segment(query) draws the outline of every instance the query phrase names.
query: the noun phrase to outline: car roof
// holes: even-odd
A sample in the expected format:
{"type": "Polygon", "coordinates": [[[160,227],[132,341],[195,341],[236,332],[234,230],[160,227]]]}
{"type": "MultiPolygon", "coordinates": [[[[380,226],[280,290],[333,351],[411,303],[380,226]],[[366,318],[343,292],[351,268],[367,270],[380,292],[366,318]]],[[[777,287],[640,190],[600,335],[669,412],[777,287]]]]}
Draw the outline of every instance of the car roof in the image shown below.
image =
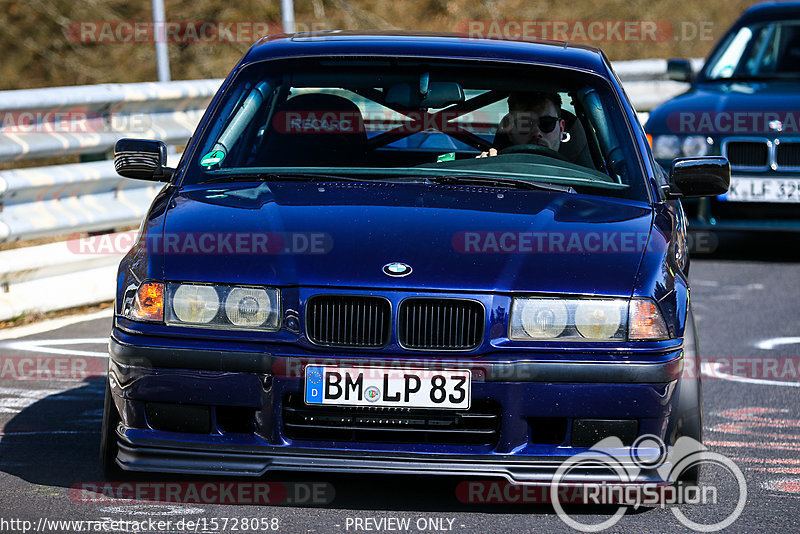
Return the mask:
{"type": "Polygon", "coordinates": [[[337,55],[440,58],[509,61],[521,61],[547,65],[565,66],[606,75],[607,69],[602,52],[597,48],[558,41],[523,41],[475,38],[465,34],[453,34],[410,32],[379,32],[327,31],[275,35],[262,38],[250,50],[242,60],[242,64],[284,57],[292,57],[337,55]]]}
{"type": "Polygon", "coordinates": [[[785,1],[778,2],[770,1],[757,4],[747,9],[741,16],[735,26],[739,26],[754,23],[775,20],[800,19],[800,2],[794,1],[789,2],[785,1]]]}

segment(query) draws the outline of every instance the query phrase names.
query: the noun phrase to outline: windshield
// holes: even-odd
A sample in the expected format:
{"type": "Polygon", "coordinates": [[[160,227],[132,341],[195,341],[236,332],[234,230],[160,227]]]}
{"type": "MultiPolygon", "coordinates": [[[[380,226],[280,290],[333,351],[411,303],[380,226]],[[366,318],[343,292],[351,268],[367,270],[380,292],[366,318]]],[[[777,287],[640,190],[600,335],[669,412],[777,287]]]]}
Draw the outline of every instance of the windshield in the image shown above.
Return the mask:
{"type": "Polygon", "coordinates": [[[709,80],[734,80],[800,78],[800,20],[765,23],[742,27],[730,35],[708,63],[704,71],[705,78],[709,80]]]}
{"type": "Polygon", "coordinates": [[[613,88],[603,78],[567,69],[474,62],[454,62],[389,59],[333,58],[265,61],[246,67],[229,87],[193,150],[184,184],[254,179],[327,178],[353,177],[362,180],[423,181],[433,179],[462,180],[551,185],[580,192],[647,200],[646,186],[630,129],[613,88]]]}

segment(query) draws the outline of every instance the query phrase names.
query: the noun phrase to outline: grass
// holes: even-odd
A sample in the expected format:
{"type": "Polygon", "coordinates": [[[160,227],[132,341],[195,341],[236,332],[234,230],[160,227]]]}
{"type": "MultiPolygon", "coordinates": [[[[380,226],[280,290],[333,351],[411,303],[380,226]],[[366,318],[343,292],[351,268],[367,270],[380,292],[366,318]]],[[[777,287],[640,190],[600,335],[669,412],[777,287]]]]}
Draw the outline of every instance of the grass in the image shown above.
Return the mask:
{"type": "MultiPolygon", "coordinates": [[[[606,40],[590,42],[603,48],[612,60],[705,56],[718,38],[751,2],[742,0],[687,2],[683,0],[580,0],[576,2],[549,0],[533,2],[529,0],[296,0],[295,19],[299,29],[415,30],[449,32],[468,28],[469,21],[583,21],[585,27],[591,21],[655,21],[661,36],[657,42],[606,40]],[[705,29],[703,34],[692,34],[699,28],[705,29]]],[[[157,79],[154,46],[152,42],[125,43],[89,42],[80,38],[80,22],[125,21],[151,21],[150,1],[130,2],[126,0],[0,0],[0,48],[4,53],[0,68],[0,90],[84,84],[151,81],[157,79]]],[[[240,42],[202,43],[170,43],[168,47],[172,79],[224,78],[251,43],[247,35],[240,42]]],[[[165,0],[168,21],[218,21],[239,22],[280,21],[280,0],[241,0],[234,2],[215,0],[165,0]]],[[[570,22],[571,30],[578,29],[570,22]]]]}

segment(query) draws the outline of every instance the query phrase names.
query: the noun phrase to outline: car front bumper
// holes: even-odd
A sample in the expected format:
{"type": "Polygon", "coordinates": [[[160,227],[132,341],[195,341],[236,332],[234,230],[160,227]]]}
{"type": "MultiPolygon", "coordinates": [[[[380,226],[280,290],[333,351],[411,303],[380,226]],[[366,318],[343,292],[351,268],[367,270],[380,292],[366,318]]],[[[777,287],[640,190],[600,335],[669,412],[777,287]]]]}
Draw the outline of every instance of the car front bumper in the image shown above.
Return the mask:
{"type": "MultiPolygon", "coordinates": [[[[472,398],[497,406],[498,424],[490,442],[433,442],[429,438],[405,440],[355,439],[347,440],[291,436],[284,423],[289,399],[303,391],[303,364],[289,356],[258,352],[239,352],[151,346],[139,343],[137,337],[115,331],[110,341],[109,382],[122,423],[116,429],[119,450],[116,461],[124,470],[213,475],[259,476],[269,471],[293,471],[419,474],[448,474],[462,476],[500,476],[514,482],[547,483],[564,460],[588,449],[585,434],[579,437],[576,425],[589,421],[602,434],[607,422],[611,431],[622,421],[630,432],[625,445],[642,435],[656,435],[668,442],[676,385],[684,367],[681,348],[660,355],[655,361],[564,362],[497,359],[484,357],[469,362],[473,375],[472,398]],[[209,420],[206,430],[166,429],[152,423],[152,405],[205,410],[209,420]],[[562,429],[563,434],[554,434],[548,425],[562,429]],[[224,419],[233,415],[237,422],[235,426],[224,419]]],[[[612,470],[596,467],[570,474],[577,481],[614,479],[612,470]]],[[[659,483],[657,473],[641,472],[637,483],[659,483]]],[[[336,358],[324,358],[324,363],[337,363],[336,358]]],[[[458,360],[463,366],[468,359],[458,360]]]]}

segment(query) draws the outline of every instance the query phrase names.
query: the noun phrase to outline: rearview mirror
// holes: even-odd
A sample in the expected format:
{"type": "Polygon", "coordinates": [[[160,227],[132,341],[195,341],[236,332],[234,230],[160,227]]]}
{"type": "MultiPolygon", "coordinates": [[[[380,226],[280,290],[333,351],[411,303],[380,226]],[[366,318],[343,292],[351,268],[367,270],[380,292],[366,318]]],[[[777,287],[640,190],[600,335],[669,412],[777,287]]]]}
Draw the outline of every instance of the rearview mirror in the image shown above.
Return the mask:
{"type": "Polygon", "coordinates": [[[114,152],[114,165],[117,173],[122,177],[144,180],[168,182],[175,170],[166,166],[167,158],[167,148],[163,142],[154,140],[124,138],[117,141],[114,152]]]}
{"type": "Polygon", "coordinates": [[[400,83],[390,86],[386,94],[386,104],[401,109],[416,109],[441,108],[465,101],[464,90],[458,82],[430,82],[427,73],[420,76],[419,84],[400,83]]]}
{"type": "Polygon", "coordinates": [[[710,156],[706,157],[678,158],[673,161],[670,171],[670,190],[667,194],[668,198],[692,198],[718,195],[727,192],[730,184],[730,165],[727,158],[718,156],[710,156]]]}
{"type": "Polygon", "coordinates": [[[693,78],[693,72],[691,64],[688,60],[679,58],[673,58],[668,60],[667,65],[667,77],[671,80],[681,82],[691,82],[693,78]]]}

